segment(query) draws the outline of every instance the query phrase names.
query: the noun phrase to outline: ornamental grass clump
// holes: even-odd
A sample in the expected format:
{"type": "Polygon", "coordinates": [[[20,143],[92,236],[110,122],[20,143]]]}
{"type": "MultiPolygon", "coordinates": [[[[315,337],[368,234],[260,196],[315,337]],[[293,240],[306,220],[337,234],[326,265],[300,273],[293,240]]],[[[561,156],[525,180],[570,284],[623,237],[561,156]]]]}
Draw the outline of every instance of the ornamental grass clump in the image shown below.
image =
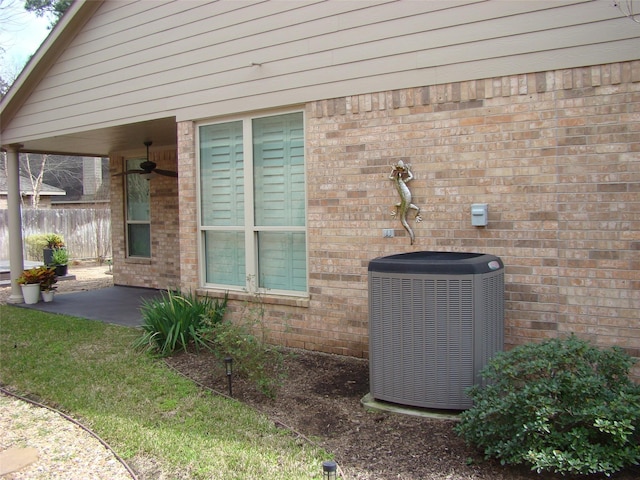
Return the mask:
{"type": "Polygon", "coordinates": [[[547,471],[565,474],[586,474],[603,473],[607,475],[640,462],[640,386],[633,383],[628,376],[634,360],[619,348],[599,349],[572,335],[568,338],[551,340],[538,344],[527,344],[499,354],[483,369],[482,376],[488,381],[485,387],[474,386],[467,391],[474,403],[473,408],[462,413],[456,432],[467,441],[483,450],[487,458],[492,457],[499,459],[502,464],[525,464],[538,472],[547,471]]]}
{"type": "Polygon", "coordinates": [[[223,300],[203,297],[190,293],[166,291],[162,293],[161,298],[144,301],[141,308],[143,319],[142,329],[143,333],[133,345],[137,348],[152,351],[166,357],[179,350],[186,350],[192,345],[197,352],[201,347],[210,348],[210,341],[208,337],[212,326],[222,322],[227,306],[227,295],[223,300]]]}

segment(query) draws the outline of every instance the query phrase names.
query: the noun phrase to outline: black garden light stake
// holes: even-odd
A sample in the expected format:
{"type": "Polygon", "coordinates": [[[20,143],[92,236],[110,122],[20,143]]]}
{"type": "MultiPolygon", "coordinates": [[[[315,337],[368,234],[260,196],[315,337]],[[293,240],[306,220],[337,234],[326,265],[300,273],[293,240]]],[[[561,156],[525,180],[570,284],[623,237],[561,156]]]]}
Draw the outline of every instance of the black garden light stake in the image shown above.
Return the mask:
{"type": "Polygon", "coordinates": [[[324,461],[322,465],[323,473],[322,480],[337,480],[337,465],[335,461],[324,461]]]}
{"type": "Polygon", "coordinates": [[[232,387],[233,359],[230,357],[226,357],[224,360],[226,373],[228,381],[228,384],[229,396],[232,396],[232,387]]]}

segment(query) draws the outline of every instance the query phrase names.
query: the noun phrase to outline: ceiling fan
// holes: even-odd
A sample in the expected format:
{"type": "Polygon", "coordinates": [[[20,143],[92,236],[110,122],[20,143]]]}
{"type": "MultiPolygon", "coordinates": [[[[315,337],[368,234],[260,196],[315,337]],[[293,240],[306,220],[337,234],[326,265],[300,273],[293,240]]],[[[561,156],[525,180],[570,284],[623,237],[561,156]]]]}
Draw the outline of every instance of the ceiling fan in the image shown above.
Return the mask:
{"type": "Polygon", "coordinates": [[[134,174],[139,174],[144,175],[147,180],[150,180],[153,174],[157,174],[165,176],[178,177],[178,173],[174,171],[165,170],[156,168],[157,164],[149,159],[149,148],[153,142],[150,141],[145,141],[144,144],[147,150],[146,160],[140,164],[140,169],[133,169],[118,173],[117,173],[112,176],[118,176],[134,174]]]}

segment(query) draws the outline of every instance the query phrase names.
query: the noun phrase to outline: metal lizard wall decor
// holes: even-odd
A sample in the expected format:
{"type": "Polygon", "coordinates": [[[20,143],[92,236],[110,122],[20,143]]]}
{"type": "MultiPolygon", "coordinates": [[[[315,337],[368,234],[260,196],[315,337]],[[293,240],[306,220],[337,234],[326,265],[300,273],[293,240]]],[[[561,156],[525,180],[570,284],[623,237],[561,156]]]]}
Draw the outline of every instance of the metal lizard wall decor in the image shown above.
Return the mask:
{"type": "Polygon", "coordinates": [[[400,159],[396,164],[391,166],[392,168],[389,179],[393,180],[400,197],[400,202],[395,205],[395,210],[391,212],[392,217],[398,215],[402,225],[410,235],[411,245],[413,245],[415,240],[415,235],[407,220],[407,215],[410,209],[416,210],[415,222],[421,222],[420,208],[412,203],[412,194],[406,184],[414,178],[411,169],[411,164],[406,164],[400,159]]]}

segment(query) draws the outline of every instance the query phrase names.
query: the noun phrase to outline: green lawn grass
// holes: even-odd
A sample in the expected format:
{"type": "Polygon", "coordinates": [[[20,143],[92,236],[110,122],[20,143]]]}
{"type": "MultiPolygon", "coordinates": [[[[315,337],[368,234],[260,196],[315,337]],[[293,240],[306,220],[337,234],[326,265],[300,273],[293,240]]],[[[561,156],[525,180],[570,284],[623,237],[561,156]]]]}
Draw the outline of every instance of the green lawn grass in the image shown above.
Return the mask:
{"type": "Polygon", "coordinates": [[[64,411],[88,426],[110,444],[119,455],[134,465],[148,463],[159,465],[165,478],[216,479],[298,479],[320,478],[321,461],[328,458],[326,453],[276,428],[267,418],[241,403],[213,395],[166,367],[163,362],[134,350],[131,345],[140,334],[139,330],[66,316],[44,313],[12,306],[0,305],[0,384],[17,393],[34,396],[40,401],[64,411]]]}

